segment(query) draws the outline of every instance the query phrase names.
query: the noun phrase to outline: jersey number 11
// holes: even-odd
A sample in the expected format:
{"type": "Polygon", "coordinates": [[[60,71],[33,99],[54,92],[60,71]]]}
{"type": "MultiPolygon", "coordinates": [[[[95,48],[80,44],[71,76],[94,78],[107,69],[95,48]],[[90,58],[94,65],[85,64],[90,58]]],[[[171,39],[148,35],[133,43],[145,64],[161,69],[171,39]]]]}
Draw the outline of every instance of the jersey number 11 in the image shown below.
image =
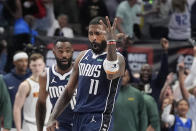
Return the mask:
{"type": "Polygon", "coordinates": [[[97,80],[91,79],[90,87],[89,92],[89,94],[93,94],[96,95],[97,93],[99,82],[99,80],[97,80]]]}

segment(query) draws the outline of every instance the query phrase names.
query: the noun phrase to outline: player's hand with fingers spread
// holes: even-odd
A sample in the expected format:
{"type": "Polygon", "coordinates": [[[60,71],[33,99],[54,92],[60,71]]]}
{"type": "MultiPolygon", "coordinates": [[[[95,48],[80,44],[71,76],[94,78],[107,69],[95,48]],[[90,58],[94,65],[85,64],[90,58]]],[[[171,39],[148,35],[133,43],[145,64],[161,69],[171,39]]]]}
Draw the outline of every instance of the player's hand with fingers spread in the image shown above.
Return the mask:
{"type": "Polygon", "coordinates": [[[47,123],[46,128],[47,126],[47,131],[56,131],[54,130],[59,128],[58,123],[56,120],[50,119],[49,120],[47,123]]]}
{"type": "Polygon", "coordinates": [[[100,24],[103,25],[104,29],[104,34],[106,41],[111,40],[117,40],[117,36],[115,32],[116,30],[117,18],[115,18],[112,27],[110,21],[107,15],[106,18],[107,25],[106,26],[102,20],[101,19],[100,24]]]}
{"type": "Polygon", "coordinates": [[[166,51],[168,51],[169,46],[169,42],[166,38],[162,38],[161,40],[161,44],[162,48],[166,51]]]}

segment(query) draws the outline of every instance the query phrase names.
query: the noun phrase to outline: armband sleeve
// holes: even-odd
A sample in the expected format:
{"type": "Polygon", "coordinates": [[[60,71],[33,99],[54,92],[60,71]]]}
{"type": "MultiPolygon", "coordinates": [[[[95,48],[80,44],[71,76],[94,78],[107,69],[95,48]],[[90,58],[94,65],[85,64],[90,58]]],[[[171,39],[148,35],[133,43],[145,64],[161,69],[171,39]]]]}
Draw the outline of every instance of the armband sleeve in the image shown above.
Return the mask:
{"type": "Polygon", "coordinates": [[[119,65],[118,60],[114,61],[108,61],[106,58],[103,63],[103,67],[107,75],[108,74],[113,74],[117,73],[119,69],[119,65]]]}

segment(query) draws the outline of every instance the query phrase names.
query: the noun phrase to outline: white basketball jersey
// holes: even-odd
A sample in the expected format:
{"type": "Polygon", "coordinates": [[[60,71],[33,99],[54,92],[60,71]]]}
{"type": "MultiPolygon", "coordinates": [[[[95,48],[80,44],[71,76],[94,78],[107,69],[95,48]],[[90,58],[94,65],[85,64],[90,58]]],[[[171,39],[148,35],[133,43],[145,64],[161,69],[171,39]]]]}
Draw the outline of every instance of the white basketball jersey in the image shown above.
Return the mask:
{"type": "Polygon", "coordinates": [[[190,11],[188,6],[187,4],[185,11],[183,12],[174,12],[176,11],[172,12],[172,13],[169,24],[169,38],[179,40],[183,40],[187,39],[191,37],[191,32],[190,15],[190,11]]]}
{"type": "MultiPolygon", "coordinates": [[[[24,121],[31,123],[32,123],[36,124],[36,119],[35,115],[36,105],[38,97],[39,91],[39,83],[35,81],[30,78],[28,78],[27,81],[29,84],[30,88],[30,92],[25,101],[23,108],[24,121]]],[[[48,96],[46,104],[47,111],[46,114],[45,124],[47,122],[50,114],[51,110],[52,107],[48,96]]]]}

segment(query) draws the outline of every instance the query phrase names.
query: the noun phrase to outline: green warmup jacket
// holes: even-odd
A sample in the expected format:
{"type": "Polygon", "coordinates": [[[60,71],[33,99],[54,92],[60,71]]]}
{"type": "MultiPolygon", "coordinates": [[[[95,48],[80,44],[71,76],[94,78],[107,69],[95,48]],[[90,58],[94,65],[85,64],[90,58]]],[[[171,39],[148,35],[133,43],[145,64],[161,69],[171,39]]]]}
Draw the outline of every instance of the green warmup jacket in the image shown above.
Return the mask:
{"type": "Polygon", "coordinates": [[[156,131],[160,131],[160,122],[159,113],[158,109],[157,104],[152,96],[148,95],[144,93],[144,100],[147,114],[148,124],[149,125],[151,125],[155,130],[156,131]]]}
{"type": "Polygon", "coordinates": [[[147,123],[147,117],[145,109],[143,94],[137,89],[131,86],[132,85],[128,85],[124,87],[121,87],[118,95],[114,109],[114,130],[112,131],[146,131],[147,123]]]}
{"type": "MultiPolygon", "coordinates": [[[[3,124],[4,122],[3,128],[7,129],[11,129],[12,125],[12,109],[10,97],[6,86],[3,80],[1,74],[0,77],[0,117],[2,117],[4,121],[3,124]]],[[[1,123],[0,125],[0,130],[1,128],[1,123]]]]}

